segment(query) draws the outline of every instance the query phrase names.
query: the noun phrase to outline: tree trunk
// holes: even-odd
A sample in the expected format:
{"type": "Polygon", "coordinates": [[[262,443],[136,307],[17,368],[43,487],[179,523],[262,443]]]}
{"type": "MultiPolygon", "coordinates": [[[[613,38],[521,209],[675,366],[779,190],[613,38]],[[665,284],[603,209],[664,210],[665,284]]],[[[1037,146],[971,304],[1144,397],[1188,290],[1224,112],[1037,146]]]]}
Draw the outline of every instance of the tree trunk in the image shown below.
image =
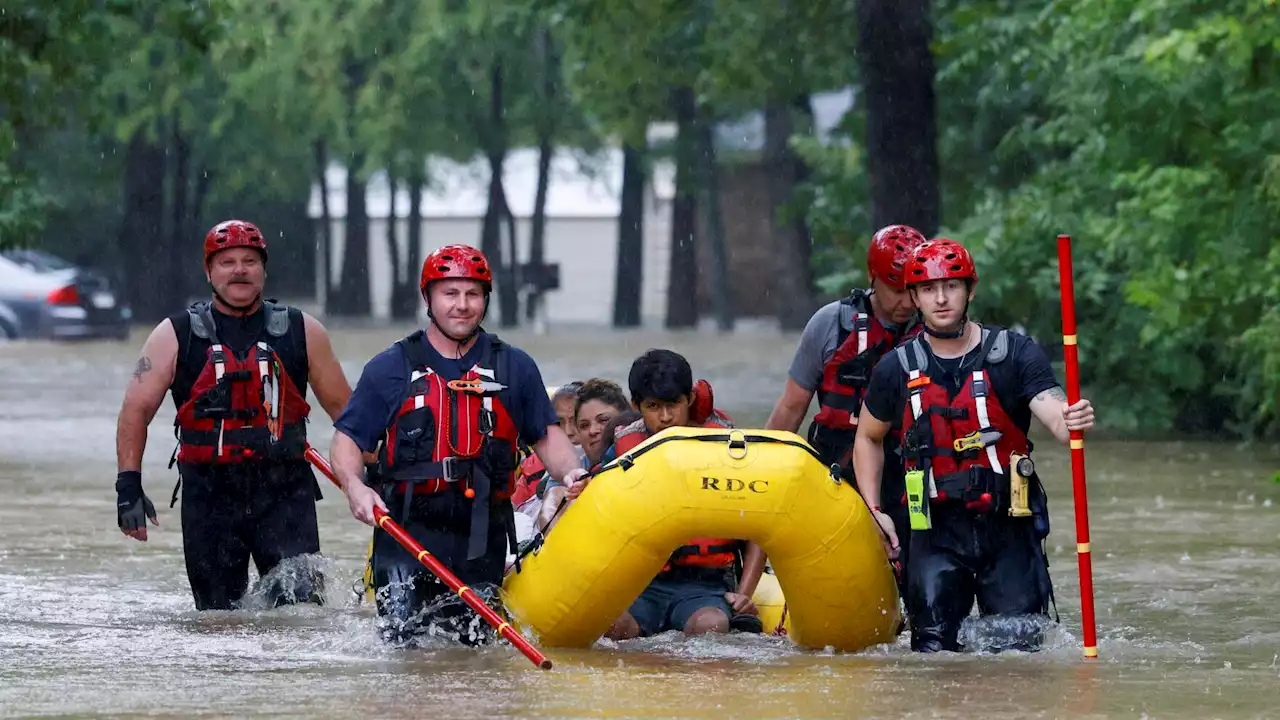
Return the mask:
{"type": "Polygon", "coordinates": [[[321,246],[317,266],[317,270],[320,276],[317,298],[322,300],[326,313],[333,298],[334,284],[331,271],[333,240],[332,233],[332,217],[329,204],[326,170],[328,164],[327,147],[323,138],[314,141],[314,154],[321,207],[319,242],[321,246]]]}
{"type": "Polygon", "coordinates": [[[538,135],[538,174],[531,228],[529,265],[535,274],[535,285],[527,298],[526,317],[530,322],[535,321],[542,305],[544,290],[543,282],[545,278],[541,271],[545,261],[546,205],[549,186],[549,174],[554,151],[553,141],[556,130],[558,60],[549,29],[543,27],[539,31],[536,39],[540,53],[541,90],[538,135]]]}
{"type": "Polygon", "coordinates": [[[389,310],[391,317],[395,319],[406,319],[414,316],[411,300],[412,294],[412,282],[416,280],[412,267],[411,254],[407,250],[402,256],[398,235],[398,214],[397,203],[398,183],[395,173],[388,169],[388,184],[390,193],[386,235],[392,271],[390,287],[389,310]],[[407,302],[406,293],[411,297],[407,302]]]}
{"type": "Polygon", "coordinates": [[[164,183],[167,170],[165,150],[148,138],[146,129],[135,131],[128,145],[124,181],[124,213],[119,234],[120,260],[120,276],[127,278],[123,286],[135,317],[142,322],[158,321],[175,310],[164,295],[166,290],[161,284],[149,280],[163,274],[168,264],[167,244],[163,239],[164,183]]]}
{"type": "Polygon", "coordinates": [[[405,284],[406,290],[400,298],[403,304],[396,317],[411,318],[416,317],[419,305],[420,268],[422,261],[422,227],[421,198],[425,182],[422,159],[418,158],[415,162],[407,180],[409,195],[408,225],[406,259],[407,278],[405,284]]]}
{"type": "Polygon", "coordinates": [[[188,216],[188,205],[190,154],[190,146],[182,134],[178,118],[174,116],[171,129],[171,149],[174,160],[174,172],[171,184],[171,240],[169,244],[168,265],[164,281],[168,286],[169,306],[185,305],[189,297],[189,278],[196,274],[189,263],[190,253],[191,222],[188,216]]]}
{"type": "Polygon", "coordinates": [[[934,81],[935,69],[930,47],[931,31],[928,0],[859,0],[859,35],[858,54],[862,72],[867,111],[867,168],[873,227],[899,223],[913,225],[928,237],[936,233],[940,219],[939,194],[939,164],[937,155],[934,81]]]}
{"type": "Polygon", "coordinates": [[[797,197],[798,186],[806,178],[808,170],[803,161],[790,145],[790,138],[797,133],[796,120],[801,122],[800,135],[812,133],[812,112],[808,95],[799,95],[791,104],[775,102],[766,105],[764,158],[769,182],[775,270],[774,285],[770,290],[780,328],[784,330],[799,330],[805,326],[816,305],[811,258],[811,235],[797,197]]]}
{"type": "Polygon", "coordinates": [[[368,270],[369,226],[366,202],[366,183],[359,178],[358,169],[364,165],[364,153],[356,153],[351,156],[348,166],[346,185],[347,210],[345,220],[345,240],[340,281],[338,291],[333,298],[331,313],[335,315],[358,317],[368,317],[370,313],[370,284],[368,270]]]}
{"type": "MultiPolygon", "coordinates": [[[[503,70],[500,62],[496,61],[492,64],[490,77],[491,87],[489,124],[487,130],[487,153],[491,174],[487,209],[482,228],[482,250],[491,263],[495,276],[496,291],[499,299],[500,325],[504,327],[513,327],[518,324],[519,312],[518,290],[516,286],[512,264],[516,261],[514,254],[508,258],[503,258],[502,239],[502,223],[510,213],[507,206],[503,180],[505,158],[507,150],[503,92],[503,70]]],[[[514,228],[512,227],[510,243],[514,247],[514,228]]]]}
{"type": "Polygon", "coordinates": [[[193,195],[192,205],[189,215],[193,227],[200,228],[204,226],[204,213],[205,205],[212,182],[212,172],[206,165],[201,165],[197,173],[195,189],[193,195]]]}
{"type": "Polygon", "coordinates": [[[697,204],[694,186],[696,133],[696,106],[692,88],[682,87],[675,90],[672,97],[672,108],[678,127],[675,152],[676,178],[671,220],[671,241],[666,327],[671,329],[696,327],[698,320],[697,286],[698,278],[696,243],[696,220],[697,204]]]}
{"type": "Polygon", "coordinates": [[[729,268],[729,257],[720,200],[718,171],[714,138],[714,119],[711,114],[701,112],[696,124],[698,140],[698,162],[704,199],[703,205],[712,261],[711,278],[712,307],[716,318],[717,328],[722,332],[732,332],[735,322],[734,300],[729,268]]]}
{"type": "Polygon", "coordinates": [[[361,63],[352,61],[347,63],[345,71],[347,78],[347,121],[349,146],[352,150],[347,162],[345,236],[340,292],[333,306],[333,314],[368,318],[371,313],[370,296],[370,280],[368,270],[369,227],[366,202],[366,183],[359,176],[365,161],[365,154],[360,150],[356,133],[357,118],[356,97],[365,80],[365,69],[361,63]]]}
{"type": "Polygon", "coordinates": [[[549,133],[544,133],[539,138],[539,148],[538,171],[534,210],[531,225],[530,253],[529,264],[540,284],[527,297],[526,318],[531,322],[535,320],[542,301],[541,275],[540,270],[545,261],[546,204],[549,184],[549,173],[553,151],[552,139],[549,133]]]}
{"type": "Polygon", "coordinates": [[[618,240],[613,325],[619,328],[632,328],[641,326],[642,320],[644,190],[645,186],[644,150],[625,143],[622,149],[623,155],[623,172],[618,225],[618,240]]]}
{"type": "MultiPolygon", "coordinates": [[[[505,237],[504,260],[503,266],[505,270],[503,285],[511,289],[503,292],[502,298],[510,298],[510,312],[502,311],[502,327],[516,327],[519,323],[519,292],[522,282],[522,275],[518,261],[517,230],[515,218],[508,201],[504,185],[500,183],[499,190],[502,217],[506,220],[507,233],[505,237]]],[[[504,302],[503,307],[508,307],[504,302]]]]}

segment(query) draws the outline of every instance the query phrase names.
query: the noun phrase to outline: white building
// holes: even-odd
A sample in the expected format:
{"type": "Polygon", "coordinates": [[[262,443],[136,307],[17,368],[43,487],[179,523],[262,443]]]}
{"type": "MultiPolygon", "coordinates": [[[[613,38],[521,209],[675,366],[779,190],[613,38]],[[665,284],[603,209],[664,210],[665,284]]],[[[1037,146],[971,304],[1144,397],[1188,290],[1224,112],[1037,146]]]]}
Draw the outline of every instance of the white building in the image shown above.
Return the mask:
{"type": "MultiPolygon", "coordinates": [[[[562,150],[554,155],[548,189],[545,262],[560,265],[561,288],[546,294],[545,313],[550,323],[606,325],[612,321],[622,169],[622,150],[611,148],[591,157],[562,150]]],[[[487,162],[480,158],[464,166],[445,159],[428,160],[429,182],[421,201],[423,257],[413,264],[415,276],[427,252],[444,245],[458,243],[478,246],[487,202],[489,172],[487,162]]],[[[664,317],[670,241],[670,201],[674,191],[671,167],[657,164],[645,192],[642,317],[645,324],[659,325],[664,317]]],[[[391,259],[388,242],[390,195],[386,174],[378,171],[365,187],[369,223],[369,258],[372,313],[377,318],[389,317],[391,285],[391,259]]],[[[537,179],[537,149],[511,150],[503,167],[506,196],[516,221],[518,261],[528,263],[531,226],[537,179]]],[[[326,175],[333,235],[329,271],[334,283],[340,278],[346,214],[345,167],[332,165],[326,175]]],[[[396,198],[397,232],[401,254],[407,246],[408,191],[400,187],[396,198]]],[[[309,214],[314,219],[322,215],[318,185],[310,199],[309,214]]],[[[318,283],[317,303],[324,304],[325,283],[318,283]]],[[[495,292],[492,313],[497,311],[498,296],[495,292]]]]}
{"type": "MultiPolygon", "coordinates": [[[[546,209],[547,219],[544,261],[560,266],[560,288],[545,295],[545,320],[554,324],[608,325],[612,322],[623,157],[619,148],[608,148],[593,156],[563,148],[553,157],[546,209]]],[[[487,200],[489,169],[483,157],[465,165],[434,157],[427,162],[429,181],[421,200],[423,256],[413,263],[415,275],[427,252],[454,242],[478,246],[487,200]]],[[[669,270],[671,201],[674,194],[674,168],[670,162],[653,160],[646,189],[643,232],[642,323],[658,327],[664,321],[669,270]]],[[[372,313],[377,318],[389,317],[391,265],[388,238],[390,195],[386,174],[378,171],[366,186],[366,206],[369,219],[369,260],[372,313]]],[[[537,178],[537,149],[512,149],[504,166],[504,188],[517,223],[517,262],[527,262],[537,178]]],[[[333,238],[329,267],[331,279],[338,282],[344,250],[346,169],[332,164],[325,175],[333,238]]],[[[760,149],[763,143],[763,117],[757,112],[717,128],[717,147],[736,150],[760,149]]],[[[825,140],[854,102],[851,88],[817,95],[811,97],[818,136],[825,140]]],[[[397,236],[402,254],[407,244],[408,191],[399,189],[396,204],[397,236]]],[[[654,123],[650,130],[650,142],[660,142],[675,136],[673,123],[654,123]]],[[[311,218],[321,217],[320,187],[313,186],[308,212],[311,218]]],[[[318,282],[317,301],[323,308],[326,283],[318,282]]]]}

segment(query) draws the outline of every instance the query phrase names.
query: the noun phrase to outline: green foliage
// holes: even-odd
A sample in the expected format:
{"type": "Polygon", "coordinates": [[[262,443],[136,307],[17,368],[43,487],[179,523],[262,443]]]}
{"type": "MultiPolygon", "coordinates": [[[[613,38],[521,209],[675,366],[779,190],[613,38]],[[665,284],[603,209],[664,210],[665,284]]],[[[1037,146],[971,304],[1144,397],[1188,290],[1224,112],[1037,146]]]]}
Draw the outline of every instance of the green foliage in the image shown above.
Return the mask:
{"type": "Polygon", "coordinates": [[[1265,330],[1276,322],[1280,276],[1275,272],[1280,225],[1275,198],[1275,159],[1280,152],[1280,65],[1280,15],[1271,1],[1239,0],[1207,8],[1190,0],[1160,3],[1088,1],[1057,5],[1030,20],[1026,40],[1036,52],[1011,54],[1024,60],[1023,75],[1039,79],[1039,111],[1008,131],[997,146],[996,161],[1032,157],[1034,170],[1011,191],[990,185],[968,214],[947,218],[962,239],[978,245],[984,277],[981,306],[995,319],[1021,319],[1044,338],[1055,333],[1054,237],[1061,231],[1075,234],[1082,360],[1094,385],[1105,392],[1108,413],[1130,427],[1215,429],[1223,424],[1246,434],[1276,430],[1280,336],[1265,330]]]}
{"type": "MultiPolygon", "coordinates": [[[[210,179],[207,208],[298,208],[309,196],[319,140],[336,163],[364,157],[361,174],[388,167],[402,179],[431,154],[467,160],[488,149],[530,144],[551,128],[559,146],[593,149],[601,136],[639,142],[652,122],[671,119],[671,89],[694,87],[703,117],[730,118],[808,93],[856,85],[857,0],[656,0],[604,4],[595,0],[338,0],[162,0],[155,3],[17,0],[6,5],[0,56],[0,244],[48,236],[71,253],[92,246],[119,221],[123,144],[140,131],[163,145],[176,124],[192,147],[192,171],[210,179]],[[503,123],[491,122],[490,92],[493,67],[503,71],[503,123]]],[[[1053,352],[1061,331],[1055,237],[1073,234],[1083,373],[1111,429],[1222,430],[1253,436],[1280,432],[1280,10],[1274,0],[1087,0],[1026,3],[1009,0],[935,0],[933,11],[944,233],[968,243],[977,256],[982,277],[975,313],[984,320],[1025,326],[1053,352]]],[[[865,115],[856,105],[828,145],[800,130],[791,142],[811,171],[792,199],[791,211],[803,212],[815,235],[814,261],[828,295],[865,281],[862,259],[871,233],[865,173],[865,115]]]]}

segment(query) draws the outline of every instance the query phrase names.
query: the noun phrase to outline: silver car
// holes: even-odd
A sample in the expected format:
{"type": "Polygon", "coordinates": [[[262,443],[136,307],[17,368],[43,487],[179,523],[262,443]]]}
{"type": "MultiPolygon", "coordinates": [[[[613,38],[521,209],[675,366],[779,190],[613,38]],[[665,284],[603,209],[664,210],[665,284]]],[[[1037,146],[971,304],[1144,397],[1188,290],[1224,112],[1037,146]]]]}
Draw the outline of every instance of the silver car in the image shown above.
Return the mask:
{"type": "Polygon", "coordinates": [[[128,337],[132,313],[105,276],[92,270],[81,268],[58,257],[37,250],[11,250],[0,253],[0,339],[73,339],[110,338],[123,340],[128,337]]]}

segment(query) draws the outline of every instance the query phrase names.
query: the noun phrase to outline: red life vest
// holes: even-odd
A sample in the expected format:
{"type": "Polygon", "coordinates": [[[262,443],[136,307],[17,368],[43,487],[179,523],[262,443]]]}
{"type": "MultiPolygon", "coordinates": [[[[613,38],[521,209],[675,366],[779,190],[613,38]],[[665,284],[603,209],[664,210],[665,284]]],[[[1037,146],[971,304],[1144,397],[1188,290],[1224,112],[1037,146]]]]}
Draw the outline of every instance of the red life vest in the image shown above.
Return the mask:
{"type": "Polygon", "coordinates": [[[179,406],[175,423],[179,445],[175,460],[182,463],[205,464],[302,458],[306,447],[305,423],[311,411],[304,394],[295,386],[279,357],[268,342],[288,341],[289,323],[288,308],[264,301],[266,316],[263,332],[248,353],[238,354],[219,342],[209,303],[196,303],[188,309],[193,334],[210,343],[205,364],[198,374],[187,399],[179,406]]]}
{"type": "Polygon", "coordinates": [[[841,301],[837,347],[833,355],[824,365],[822,379],[817,391],[819,410],[809,430],[809,441],[817,449],[825,464],[845,463],[852,448],[858,418],[875,363],[901,342],[918,334],[922,326],[916,321],[899,333],[887,329],[873,316],[870,292],[857,288],[841,301]]]}
{"type": "Polygon", "coordinates": [[[519,465],[515,485],[515,489],[511,497],[512,504],[518,507],[535,495],[538,484],[546,470],[544,465],[537,455],[530,453],[519,465]]]}
{"type": "Polygon", "coordinates": [[[504,504],[509,512],[518,455],[518,429],[499,397],[508,380],[505,345],[495,336],[487,335],[487,353],[457,381],[447,381],[430,366],[423,330],[398,342],[405,354],[409,380],[409,393],[383,438],[375,480],[395,484],[395,490],[404,494],[404,512],[406,516],[414,493],[434,494],[452,490],[473,505],[469,559],[483,555],[486,545],[490,507],[504,504]]]}
{"type": "Polygon", "coordinates": [[[1008,332],[1002,329],[993,332],[983,327],[979,358],[965,372],[963,384],[954,397],[928,374],[933,357],[923,338],[917,338],[896,350],[907,379],[908,397],[902,421],[904,462],[907,470],[927,469],[932,501],[963,500],[971,504],[987,493],[984,505],[998,505],[1008,498],[1011,454],[1030,455],[1027,436],[1010,418],[999,402],[987,368],[1004,360],[1008,353],[1008,332]]]}
{"type": "MultiPolygon", "coordinates": [[[[699,537],[690,540],[673,552],[667,565],[663,567],[664,572],[675,566],[706,568],[728,568],[737,560],[737,553],[742,544],[739,540],[724,538],[711,538],[699,537]]],[[[652,435],[644,424],[643,420],[639,420],[618,432],[615,440],[617,457],[635,449],[652,435]]],[[[727,420],[728,416],[717,409],[711,409],[709,417],[699,425],[705,428],[732,428],[732,423],[727,420]]],[[[710,393],[710,386],[706,385],[706,391],[710,393]]]]}

